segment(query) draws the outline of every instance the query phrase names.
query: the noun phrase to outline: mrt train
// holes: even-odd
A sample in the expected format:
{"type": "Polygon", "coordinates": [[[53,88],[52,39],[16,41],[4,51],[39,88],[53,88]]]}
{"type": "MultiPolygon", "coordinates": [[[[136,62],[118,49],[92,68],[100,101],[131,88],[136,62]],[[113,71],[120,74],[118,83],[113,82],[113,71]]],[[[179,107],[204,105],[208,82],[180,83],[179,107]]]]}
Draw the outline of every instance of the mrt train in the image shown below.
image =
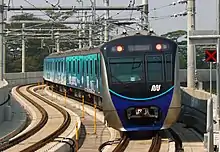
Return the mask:
{"type": "Polygon", "coordinates": [[[157,36],[140,34],[137,33],[132,35],[121,36],[99,46],[74,50],[70,50],[62,52],[52,53],[44,59],[44,73],[43,77],[45,82],[49,83],[61,91],[66,90],[68,94],[76,97],[80,97],[84,96],[86,100],[93,96],[95,104],[102,106],[106,124],[111,127],[120,131],[142,131],[167,129],[177,121],[181,106],[180,100],[180,85],[178,73],[179,69],[178,48],[177,44],[173,41],[169,39],[157,36]]]}

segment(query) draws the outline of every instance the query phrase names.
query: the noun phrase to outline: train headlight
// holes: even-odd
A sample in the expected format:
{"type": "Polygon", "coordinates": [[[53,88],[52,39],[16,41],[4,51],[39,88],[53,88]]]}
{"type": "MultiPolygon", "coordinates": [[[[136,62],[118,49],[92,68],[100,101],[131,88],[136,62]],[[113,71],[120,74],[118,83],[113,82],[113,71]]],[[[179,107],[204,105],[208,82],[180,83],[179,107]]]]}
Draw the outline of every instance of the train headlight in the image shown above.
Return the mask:
{"type": "Polygon", "coordinates": [[[162,48],[162,45],[161,44],[158,44],[157,43],[156,48],[159,52],[162,48]]]}
{"type": "Polygon", "coordinates": [[[121,46],[117,46],[116,49],[118,52],[121,52],[125,49],[121,46]]]}

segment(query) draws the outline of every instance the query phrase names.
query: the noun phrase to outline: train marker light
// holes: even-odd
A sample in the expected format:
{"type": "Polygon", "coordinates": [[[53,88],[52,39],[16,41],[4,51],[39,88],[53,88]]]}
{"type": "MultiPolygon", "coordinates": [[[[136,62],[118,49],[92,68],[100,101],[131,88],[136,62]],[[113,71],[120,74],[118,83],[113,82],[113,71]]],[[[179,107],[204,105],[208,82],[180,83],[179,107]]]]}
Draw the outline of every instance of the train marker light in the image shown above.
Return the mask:
{"type": "Polygon", "coordinates": [[[116,47],[116,49],[118,52],[122,52],[124,50],[122,46],[121,47],[120,45],[116,47]]]}
{"type": "Polygon", "coordinates": [[[159,52],[162,48],[162,45],[161,44],[158,44],[157,43],[156,48],[159,52]]]}

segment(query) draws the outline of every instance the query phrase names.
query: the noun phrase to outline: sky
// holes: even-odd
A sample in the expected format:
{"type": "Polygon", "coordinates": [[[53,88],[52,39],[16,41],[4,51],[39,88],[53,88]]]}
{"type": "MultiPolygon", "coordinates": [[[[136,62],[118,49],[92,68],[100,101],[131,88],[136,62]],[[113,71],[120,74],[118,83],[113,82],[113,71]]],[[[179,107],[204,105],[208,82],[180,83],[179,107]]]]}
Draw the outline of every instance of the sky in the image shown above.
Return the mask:
{"type": "MultiPolygon", "coordinates": [[[[167,16],[178,13],[186,11],[186,4],[179,4],[175,6],[170,6],[161,8],[159,7],[166,6],[178,0],[149,0],[149,19],[150,25],[154,30],[157,34],[161,34],[176,30],[183,29],[181,30],[186,30],[187,24],[187,17],[168,18],[156,20],[150,17],[160,17],[167,16]],[[152,10],[153,8],[159,8],[153,11],[152,10]]],[[[216,20],[216,14],[217,10],[216,3],[217,0],[196,0],[196,30],[215,30],[217,25],[216,20]]],[[[51,7],[45,0],[5,0],[5,2],[8,6],[8,2],[10,2],[10,6],[17,6],[17,7],[21,6],[32,7],[27,1],[37,7],[51,7]]],[[[110,14],[116,18],[129,18],[132,11],[115,11],[110,13],[110,14]],[[120,12],[119,15],[114,15],[118,12],[120,12]]],[[[128,6],[130,0],[109,0],[110,6],[128,6]]],[[[77,0],[60,0],[60,6],[78,6],[77,0]]],[[[83,6],[91,6],[90,0],[83,0],[83,6]]],[[[14,12],[10,11],[7,14],[9,19],[11,15],[15,15],[17,13],[23,13],[20,11],[14,12]]],[[[103,0],[96,0],[97,6],[104,6],[103,0]]],[[[133,11],[132,16],[138,18],[140,15],[140,13],[136,11],[133,11]]],[[[56,4],[58,0],[47,0],[49,3],[56,4]]],[[[142,0],[135,0],[136,5],[140,5],[142,2],[142,0]]],[[[36,15],[42,15],[42,12],[36,11],[36,15]]],[[[98,16],[102,14],[102,12],[97,12],[98,16]]],[[[73,20],[72,18],[68,20],[73,20]]]]}

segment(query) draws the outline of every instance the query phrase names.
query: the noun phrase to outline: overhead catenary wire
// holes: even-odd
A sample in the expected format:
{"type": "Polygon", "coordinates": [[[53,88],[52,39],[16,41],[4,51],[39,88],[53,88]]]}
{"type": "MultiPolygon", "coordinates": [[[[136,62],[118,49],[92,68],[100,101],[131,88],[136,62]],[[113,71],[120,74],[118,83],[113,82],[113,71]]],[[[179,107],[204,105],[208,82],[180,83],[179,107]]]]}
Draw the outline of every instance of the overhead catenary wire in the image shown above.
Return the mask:
{"type": "MultiPolygon", "coordinates": [[[[172,15],[163,16],[155,17],[150,17],[153,18],[155,20],[161,20],[162,19],[176,17],[181,15],[178,14],[174,15],[176,14],[172,15]]],[[[183,4],[187,1],[183,0],[180,0],[176,2],[171,3],[173,4],[166,5],[166,6],[170,6],[178,4],[183,4]]],[[[155,10],[164,8],[165,6],[163,6],[156,8],[150,10],[155,10]]],[[[121,26],[119,26],[113,23],[110,24],[121,28],[121,26]]],[[[133,5],[132,6],[134,6],[135,0],[133,0],[133,5]]],[[[34,6],[35,8],[37,7],[32,4],[30,5],[34,6]]],[[[57,5],[50,5],[54,7],[57,5]]],[[[131,6],[131,1],[130,0],[130,4],[131,6]]],[[[40,11],[42,12],[41,9],[40,11]]],[[[121,12],[124,10],[120,11],[121,12]]],[[[119,14],[121,13],[116,13],[119,14]]],[[[24,0],[26,1],[28,0],[24,0]]],[[[184,16],[183,14],[182,16],[184,16]]]]}

